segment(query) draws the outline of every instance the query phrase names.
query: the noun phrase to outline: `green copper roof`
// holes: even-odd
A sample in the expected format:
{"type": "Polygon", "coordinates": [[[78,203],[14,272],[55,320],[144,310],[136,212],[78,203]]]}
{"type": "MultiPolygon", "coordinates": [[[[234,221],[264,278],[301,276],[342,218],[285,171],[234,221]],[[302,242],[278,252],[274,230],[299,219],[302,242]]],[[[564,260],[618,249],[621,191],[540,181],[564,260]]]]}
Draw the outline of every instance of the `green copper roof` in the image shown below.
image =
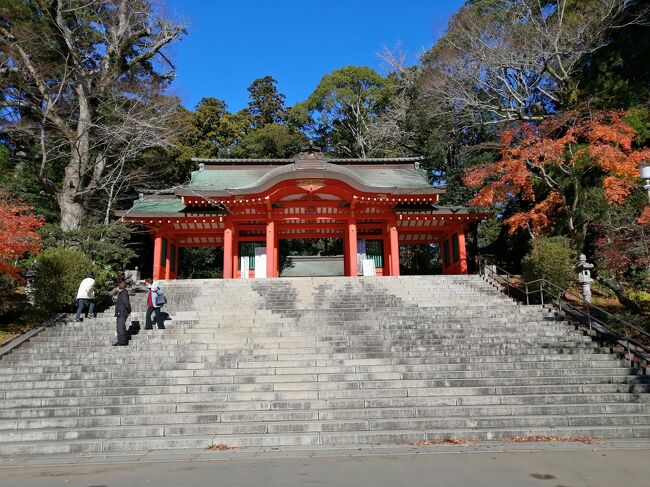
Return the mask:
{"type": "MultiPolygon", "coordinates": [[[[424,171],[413,168],[387,168],[383,167],[365,168],[350,166],[335,166],[341,168],[341,171],[349,171],[367,186],[378,188],[427,189],[432,188],[424,171]]],[[[261,168],[259,169],[209,169],[193,172],[189,188],[199,190],[232,190],[255,187],[269,172],[276,169],[261,168]]],[[[323,171],[322,177],[327,177],[330,171],[323,171]]],[[[288,170],[291,166],[279,166],[288,170]]],[[[299,172],[295,176],[300,177],[299,172]]]]}
{"type": "Polygon", "coordinates": [[[180,216],[185,208],[185,205],[182,203],[180,198],[174,196],[170,198],[168,197],[150,197],[140,200],[135,200],[131,209],[127,211],[119,212],[114,212],[119,216],[157,217],[160,216],[169,216],[177,214],[180,216]]]}
{"type": "Polygon", "coordinates": [[[234,170],[212,170],[196,171],[192,172],[189,188],[221,190],[230,189],[235,189],[243,186],[247,186],[264,176],[270,169],[248,170],[250,169],[234,170]]]}
{"type": "Polygon", "coordinates": [[[367,185],[379,187],[421,188],[431,188],[431,185],[427,179],[426,172],[415,168],[407,169],[375,168],[362,169],[352,167],[350,169],[359,174],[361,178],[365,180],[367,185]]]}

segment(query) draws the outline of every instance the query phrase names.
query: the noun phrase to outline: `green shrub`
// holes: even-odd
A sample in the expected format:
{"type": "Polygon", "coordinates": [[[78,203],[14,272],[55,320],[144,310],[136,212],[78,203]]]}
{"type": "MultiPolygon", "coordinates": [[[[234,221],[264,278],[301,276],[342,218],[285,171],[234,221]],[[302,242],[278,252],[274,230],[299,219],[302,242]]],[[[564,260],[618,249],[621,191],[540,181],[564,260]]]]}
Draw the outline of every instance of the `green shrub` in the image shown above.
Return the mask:
{"type": "Polygon", "coordinates": [[[543,278],[565,289],[571,285],[576,279],[576,273],[574,266],[573,252],[570,246],[570,240],[565,237],[552,237],[550,238],[536,238],[533,242],[531,251],[525,256],[522,262],[523,275],[526,282],[530,282],[543,278]]]}
{"type": "Polygon", "coordinates": [[[110,225],[94,225],[82,227],[73,231],[64,231],[57,225],[50,225],[42,226],[41,233],[45,248],[63,247],[80,251],[86,255],[95,263],[99,265],[106,265],[118,270],[124,270],[137,255],[130,244],[132,229],[125,225],[120,224],[110,225]]]}
{"type": "Polygon", "coordinates": [[[51,312],[66,311],[71,311],[75,309],[77,291],[80,283],[90,271],[95,273],[95,301],[100,307],[109,300],[109,288],[116,277],[109,268],[95,266],[89,257],[83,253],[72,249],[58,247],[47,249],[34,258],[35,269],[34,286],[35,298],[37,307],[51,312]]]}
{"type": "Polygon", "coordinates": [[[9,277],[7,274],[2,273],[0,276],[0,323],[4,322],[3,316],[11,314],[17,310],[22,310],[25,306],[26,300],[23,292],[21,295],[18,291],[19,288],[18,281],[9,277]]]}

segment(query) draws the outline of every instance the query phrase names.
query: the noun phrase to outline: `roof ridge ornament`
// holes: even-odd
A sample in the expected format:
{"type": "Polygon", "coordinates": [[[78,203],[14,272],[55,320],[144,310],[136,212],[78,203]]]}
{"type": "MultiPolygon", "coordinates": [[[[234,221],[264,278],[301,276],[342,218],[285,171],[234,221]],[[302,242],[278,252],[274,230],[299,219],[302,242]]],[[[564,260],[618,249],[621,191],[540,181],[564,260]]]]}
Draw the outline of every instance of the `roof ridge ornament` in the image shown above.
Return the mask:
{"type": "Polygon", "coordinates": [[[320,160],[327,159],[327,156],[323,153],[322,148],[316,145],[313,140],[310,140],[308,145],[302,148],[301,152],[295,157],[296,161],[301,160],[311,160],[315,159],[320,160]]]}

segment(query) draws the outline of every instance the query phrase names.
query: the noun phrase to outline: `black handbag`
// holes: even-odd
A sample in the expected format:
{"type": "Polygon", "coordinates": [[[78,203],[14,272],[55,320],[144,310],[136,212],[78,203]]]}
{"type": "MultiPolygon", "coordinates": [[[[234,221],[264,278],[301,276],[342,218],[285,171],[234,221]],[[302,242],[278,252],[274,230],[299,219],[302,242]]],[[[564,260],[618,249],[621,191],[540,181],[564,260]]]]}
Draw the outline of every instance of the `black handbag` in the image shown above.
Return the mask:
{"type": "Polygon", "coordinates": [[[127,332],[129,336],[137,335],[140,331],[140,325],[139,321],[132,321],[131,324],[128,329],[127,332]]]}

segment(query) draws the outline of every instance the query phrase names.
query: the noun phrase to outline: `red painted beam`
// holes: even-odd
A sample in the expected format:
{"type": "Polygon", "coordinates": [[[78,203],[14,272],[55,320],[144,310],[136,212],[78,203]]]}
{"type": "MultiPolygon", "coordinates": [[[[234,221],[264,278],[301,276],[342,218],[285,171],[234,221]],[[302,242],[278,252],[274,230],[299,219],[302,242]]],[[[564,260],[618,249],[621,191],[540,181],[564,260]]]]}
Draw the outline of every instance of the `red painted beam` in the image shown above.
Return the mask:
{"type": "Polygon", "coordinates": [[[280,233],[278,237],[282,240],[293,239],[310,239],[333,238],[342,238],[344,234],[343,230],[339,233],[328,234],[311,232],[309,233],[294,234],[280,233]]]}

